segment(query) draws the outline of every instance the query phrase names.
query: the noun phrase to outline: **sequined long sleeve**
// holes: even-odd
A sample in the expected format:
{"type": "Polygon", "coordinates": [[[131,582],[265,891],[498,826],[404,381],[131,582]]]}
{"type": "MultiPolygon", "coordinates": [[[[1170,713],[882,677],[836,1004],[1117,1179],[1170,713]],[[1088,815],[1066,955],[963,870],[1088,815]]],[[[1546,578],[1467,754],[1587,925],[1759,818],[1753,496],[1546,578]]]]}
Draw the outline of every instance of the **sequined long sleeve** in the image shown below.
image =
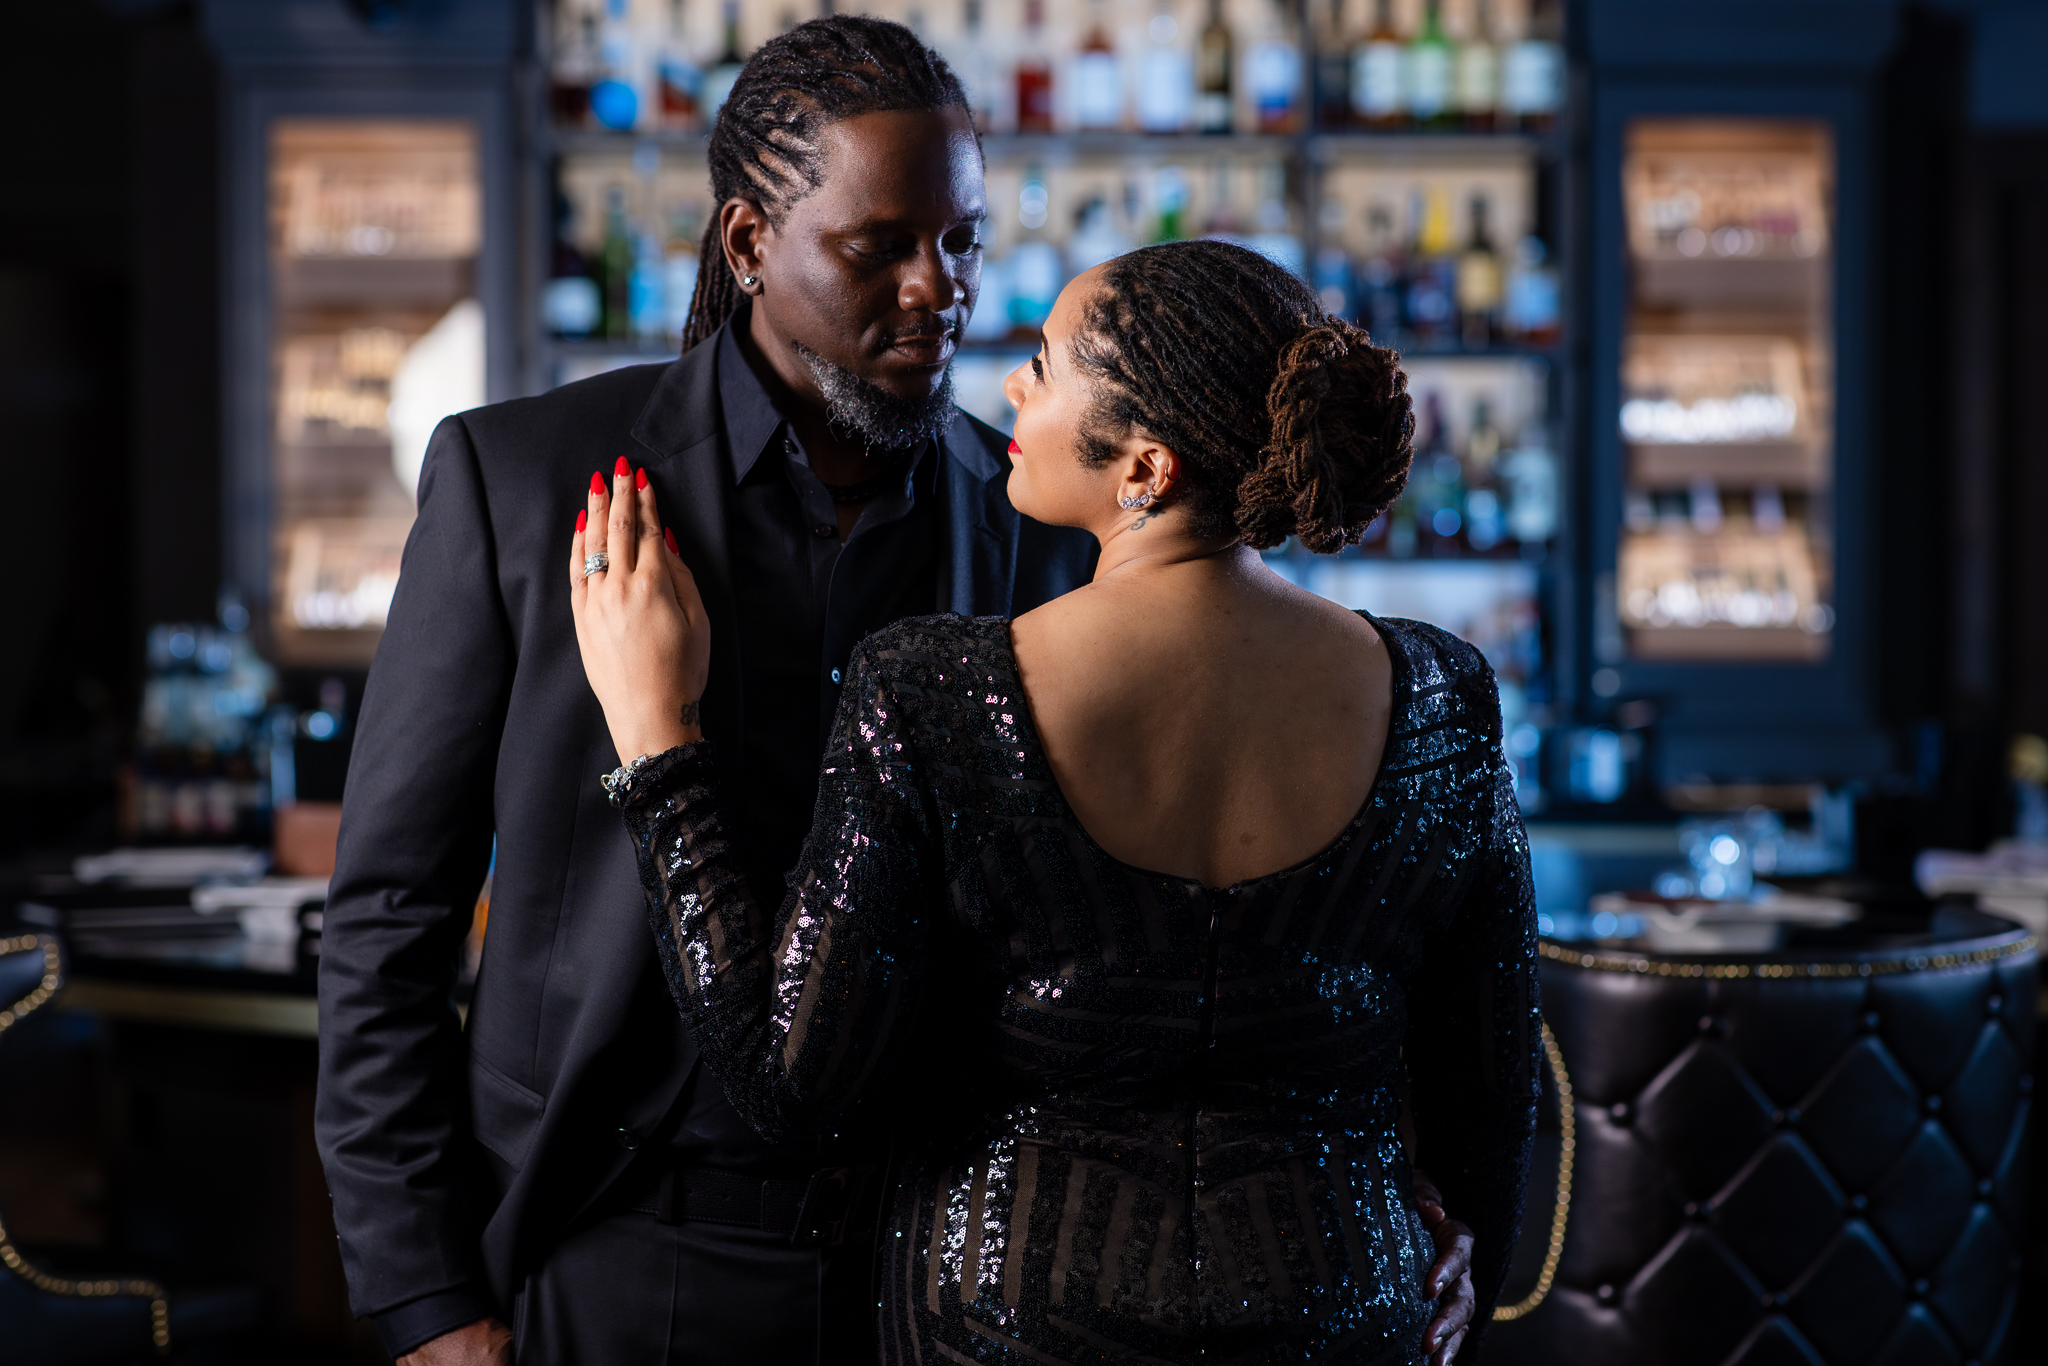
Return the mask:
{"type": "Polygon", "coordinates": [[[636,848],[658,953],[670,989],[738,1111],[765,1136],[775,1138],[820,1127],[850,1102],[887,1063],[919,1003],[934,882],[926,800],[902,735],[898,706],[864,646],[855,653],[820,783],[815,822],[779,913],[756,898],[733,843],[708,741],[681,747],[655,760],[629,784],[620,801],[636,848]]]}
{"type": "Polygon", "coordinates": [[[1480,1300],[1467,1360],[1473,1356],[1500,1290],[1518,1236],[1533,1140],[1538,1092],[1539,1025],[1535,912],[1528,847],[1510,770],[1500,754],[1497,693],[1490,673],[1463,681],[1479,695],[1467,707],[1485,733],[1475,738],[1493,760],[1479,771],[1474,804],[1476,852],[1454,914],[1426,938],[1423,961],[1410,992],[1410,1030],[1405,1043],[1421,1166],[1441,1187],[1447,1210],[1473,1227],[1475,1238],[1473,1280],[1480,1300]]]}

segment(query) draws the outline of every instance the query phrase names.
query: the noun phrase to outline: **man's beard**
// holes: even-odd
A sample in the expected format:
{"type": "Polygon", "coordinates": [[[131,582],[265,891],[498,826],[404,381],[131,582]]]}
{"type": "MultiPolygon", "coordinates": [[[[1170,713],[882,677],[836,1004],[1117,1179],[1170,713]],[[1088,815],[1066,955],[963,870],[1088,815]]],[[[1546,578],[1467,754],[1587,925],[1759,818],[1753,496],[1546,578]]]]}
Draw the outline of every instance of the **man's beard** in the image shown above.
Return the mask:
{"type": "Polygon", "coordinates": [[[832,363],[800,343],[791,343],[809,368],[825,400],[831,425],[861,438],[871,449],[900,450],[914,447],[944,431],[953,421],[954,387],[949,365],[936,389],[926,397],[914,399],[898,397],[845,368],[832,363]]]}

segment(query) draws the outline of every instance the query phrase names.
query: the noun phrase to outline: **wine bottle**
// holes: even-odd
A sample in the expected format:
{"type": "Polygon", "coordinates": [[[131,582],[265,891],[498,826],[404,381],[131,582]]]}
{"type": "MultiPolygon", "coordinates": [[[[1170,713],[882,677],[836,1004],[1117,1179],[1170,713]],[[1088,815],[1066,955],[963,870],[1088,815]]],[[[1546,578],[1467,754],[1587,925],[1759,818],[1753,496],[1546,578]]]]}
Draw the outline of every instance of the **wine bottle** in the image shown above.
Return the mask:
{"type": "Polygon", "coordinates": [[[1015,73],[1019,132],[1050,134],[1054,129],[1053,73],[1045,45],[1044,24],[1044,0],[1025,0],[1025,47],[1019,57],[1015,73]]]}
{"type": "Polygon", "coordinates": [[[1469,207],[1470,226],[1467,245],[1459,257],[1456,270],[1456,294],[1463,344],[1467,349],[1482,350],[1492,343],[1503,292],[1502,268],[1488,231],[1488,201],[1483,194],[1473,194],[1469,207]]]}
{"type": "Polygon", "coordinates": [[[606,190],[606,217],[601,259],[605,296],[604,325],[606,338],[625,341],[632,333],[631,291],[634,262],[633,244],[626,217],[624,188],[615,184],[606,190]]]}
{"type": "Polygon", "coordinates": [[[1230,134],[1234,128],[1233,91],[1234,40],[1223,14],[1222,0],[1209,0],[1207,21],[1199,37],[1197,52],[1197,126],[1203,134],[1230,134]]]}
{"type": "Polygon", "coordinates": [[[1507,47],[1502,62],[1499,108],[1502,124],[1530,131],[1542,131],[1553,124],[1564,99],[1564,55],[1558,39],[1560,22],[1556,6],[1538,3],[1529,32],[1507,47]]]}
{"type": "Polygon", "coordinates": [[[1319,21],[1315,30],[1315,87],[1314,98],[1315,120],[1318,127],[1327,131],[1341,131],[1351,124],[1349,81],[1350,57],[1345,26],[1345,0],[1323,0],[1317,10],[1319,21]]]}
{"type": "Polygon", "coordinates": [[[1499,57],[1490,32],[1490,7],[1486,0],[1475,0],[1470,32],[1464,35],[1455,52],[1451,100],[1466,131],[1485,132],[1494,128],[1496,107],[1499,97],[1499,57]]]}
{"type": "Polygon", "coordinates": [[[1426,0],[1423,22],[1404,54],[1405,91],[1409,112],[1417,125],[1426,128],[1442,128],[1450,122],[1452,55],[1441,25],[1439,0],[1426,0]]]}

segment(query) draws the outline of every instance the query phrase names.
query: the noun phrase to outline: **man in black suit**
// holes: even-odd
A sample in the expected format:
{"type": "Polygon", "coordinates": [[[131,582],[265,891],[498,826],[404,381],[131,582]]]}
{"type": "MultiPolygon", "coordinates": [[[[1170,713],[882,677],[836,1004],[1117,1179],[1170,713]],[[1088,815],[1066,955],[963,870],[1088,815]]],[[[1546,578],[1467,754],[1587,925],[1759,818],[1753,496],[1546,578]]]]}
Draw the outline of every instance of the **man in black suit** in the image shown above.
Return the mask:
{"type": "Polygon", "coordinates": [[[421,480],[419,513],[357,731],[323,945],[318,1130],[355,1310],[372,1318],[401,1366],[508,1362],[541,1363],[872,1362],[868,1253],[888,1125],[869,1114],[816,1141],[770,1146],[744,1125],[704,1070],[658,975],[631,847],[597,780],[618,762],[577,654],[561,558],[591,478],[646,478],[707,601],[716,647],[701,717],[746,805],[752,875],[776,890],[810,823],[820,754],[852,645],[894,618],[937,611],[1013,616],[1086,581],[1095,549],[1087,536],[1023,521],[1006,500],[1006,441],[952,406],[947,366],[975,297],[984,202],[981,155],[957,80],[906,28],[842,16],[798,26],[754,55],[719,118],[710,151],[719,218],[709,229],[684,356],[453,417],[436,432],[421,480]],[[465,1029],[451,1003],[457,960],[496,840],[488,947],[465,1029]]]}

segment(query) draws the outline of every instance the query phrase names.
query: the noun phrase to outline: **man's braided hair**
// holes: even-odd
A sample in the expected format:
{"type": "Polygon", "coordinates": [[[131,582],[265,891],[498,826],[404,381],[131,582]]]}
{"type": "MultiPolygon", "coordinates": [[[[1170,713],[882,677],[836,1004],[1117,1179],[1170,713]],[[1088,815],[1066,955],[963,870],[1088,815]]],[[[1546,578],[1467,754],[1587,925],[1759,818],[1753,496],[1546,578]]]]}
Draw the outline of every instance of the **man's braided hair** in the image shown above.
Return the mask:
{"type": "MultiPolygon", "coordinates": [[[[772,221],[823,183],[824,168],[819,133],[825,126],[862,114],[884,111],[938,111],[969,107],[960,82],[943,59],[901,24],[863,16],[836,15],[806,22],[766,42],[747,61],[717,117],[709,143],[712,196],[717,207],[739,197],[756,202],[772,221]]],[[[684,352],[713,334],[738,307],[742,294],[724,257],[718,212],[715,208],[702,239],[698,280],[680,345],[684,352]]]]}
{"type": "Polygon", "coordinates": [[[1074,364],[1096,384],[1096,398],[1080,443],[1084,461],[1099,466],[1113,457],[1118,441],[1139,431],[1171,448],[1182,463],[1174,500],[1185,498],[1192,534],[1211,540],[1236,535],[1253,548],[1268,548],[1296,534],[1310,550],[1325,554],[1357,541],[1370,523],[1399,497],[1408,476],[1414,420],[1397,352],[1373,345],[1366,331],[1324,313],[1311,289],[1296,276],[1257,253],[1220,241],[1186,241],[1141,248],[1108,263],[1070,348],[1074,364]]]}

